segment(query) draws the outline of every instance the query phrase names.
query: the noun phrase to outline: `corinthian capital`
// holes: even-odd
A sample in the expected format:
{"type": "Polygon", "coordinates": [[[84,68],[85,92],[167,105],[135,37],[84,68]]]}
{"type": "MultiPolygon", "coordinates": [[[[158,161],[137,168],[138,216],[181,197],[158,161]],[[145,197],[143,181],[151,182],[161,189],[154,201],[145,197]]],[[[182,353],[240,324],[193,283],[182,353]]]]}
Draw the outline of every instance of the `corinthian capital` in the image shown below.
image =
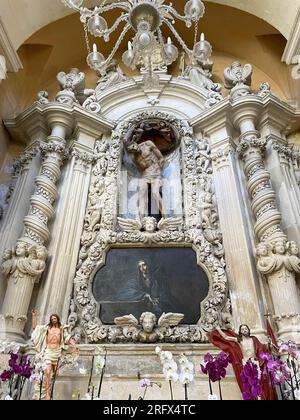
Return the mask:
{"type": "Polygon", "coordinates": [[[66,147],[65,142],[57,142],[52,141],[45,143],[41,143],[40,146],[42,156],[46,156],[47,154],[55,152],[56,153],[60,154],[64,154],[66,149],[66,147]]]}
{"type": "Polygon", "coordinates": [[[260,136],[258,132],[254,131],[253,132],[245,134],[240,137],[240,141],[239,145],[237,149],[238,154],[242,157],[249,149],[259,149],[262,153],[264,152],[266,147],[267,141],[264,137],[264,139],[260,138],[260,136]]]}
{"type": "Polygon", "coordinates": [[[91,154],[84,152],[82,152],[75,148],[76,149],[73,149],[71,153],[75,160],[78,164],[88,165],[93,163],[94,159],[94,156],[91,154]]]}

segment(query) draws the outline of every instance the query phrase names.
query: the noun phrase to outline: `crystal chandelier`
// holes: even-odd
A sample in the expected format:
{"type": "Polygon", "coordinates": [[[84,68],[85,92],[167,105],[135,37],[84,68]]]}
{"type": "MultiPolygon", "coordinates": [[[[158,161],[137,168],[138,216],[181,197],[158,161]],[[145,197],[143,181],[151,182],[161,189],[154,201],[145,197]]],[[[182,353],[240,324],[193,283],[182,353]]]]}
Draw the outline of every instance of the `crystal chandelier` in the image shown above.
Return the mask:
{"type": "Polygon", "coordinates": [[[122,56],[124,64],[132,69],[138,68],[145,63],[151,79],[153,64],[153,56],[159,52],[161,62],[167,67],[178,58],[178,49],[173,43],[171,37],[164,39],[161,28],[165,24],[192,62],[205,62],[211,55],[212,49],[209,43],[205,39],[203,33],[198,39],[198,24],[205,11],[205,6],[201,0],[190,0],[186,2],[184,9],[184,15],[180,15],[170,2],[168,6],[164,0],[98,0],[98,5],[90,9],[83,4],[89,0],[61,0],[65,5],[79,12],[81,21],[84,24],[88,51],[87,64],[93,69],[99,72],[103,72],[118,50],[127,32],[134,31],[133,41],[128,42],[128,48],[122,56]],[[89,33],[96,37],[103,38],[106,43],[110,40],[110,35],[122,24],[124,24],[118,40],[107,58],[99,51],[95,42],[91,51],[88,37],[89,33]],[[185,42],[174,27],[176,19],[185,22],[188,29],[195,23],[195,37],[193,49],[189,49],[185,42]],[[102,15],[115,9],[120,9],[120,15],[110,28],[102,15]]]}

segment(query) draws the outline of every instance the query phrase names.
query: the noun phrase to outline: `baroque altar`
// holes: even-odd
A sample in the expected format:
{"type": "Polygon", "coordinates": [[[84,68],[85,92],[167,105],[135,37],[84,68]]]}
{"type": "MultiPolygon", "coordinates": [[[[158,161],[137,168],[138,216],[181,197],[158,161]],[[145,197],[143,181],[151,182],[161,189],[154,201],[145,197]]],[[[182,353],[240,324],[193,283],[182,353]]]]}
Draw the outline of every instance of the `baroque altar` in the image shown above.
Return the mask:
{"type": "MultiPolygon", "coordinates": [[[[39,92],[37,102],[14,119],[4,122],[13,138],[25,138],[24,152],[15,166],[13,192],[1,223],[0,336],[11,341],[28,342],[30,327],[30,309],[38,307],[41,322],[46,322],[51,314],[59,313],[85,355],[91,354],[94,345],[104,345],[111,360],[109,366],[110,384],[123,392],[138,373],[159,377],[159,365],[152,360],[156,343],[179,353],[183,351],[194,358],[210,349],[207,333],[218,327],[237,329],[240,324],[247,324],[255,334],[265,339],[265,314],[271,314],[279,338],[295,340],[299,346],[300,294],[297,276],[300,272],[299,246],[300,206],[299,176],[299,152],[288,142],[288,133],[300,128],[300,112],[273,95],[269,86],[262,83],[259,93],[251,89],[252,67],[235,62],[224,73],[228,97],[212,79],[212,63],[193,62],[176,77],[160,69],[156,73],[159,83],[152,87],[146,86],[143,74],[128,79],[114,61],[93,89],[86,89],[84,73],[75,68],[58,74],[60,89],[55,98],[49,99],[47,92],[39,92]]],[[[80,379],[66,375],[59,384],[61,391],[64,385],[80,379]]],[[[235,395],[237,389],[228,381],[228,395],[235,395]]]]}

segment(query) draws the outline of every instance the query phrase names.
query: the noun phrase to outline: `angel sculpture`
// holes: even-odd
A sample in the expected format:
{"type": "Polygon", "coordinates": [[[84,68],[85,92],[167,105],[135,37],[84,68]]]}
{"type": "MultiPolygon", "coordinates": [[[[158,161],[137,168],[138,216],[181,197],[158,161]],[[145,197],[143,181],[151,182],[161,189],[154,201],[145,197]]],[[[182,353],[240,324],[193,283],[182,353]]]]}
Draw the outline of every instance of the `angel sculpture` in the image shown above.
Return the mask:
{"type": "Polygon", "coordinates": [[[136,239],[146,244],[156,243],[162,241],[164,237],[165,233],[170,232],[178,231],[183,222],[182,217],[170,218],[162,218],[157,224],[157,220],[153,217],[144,217],[142,221],[135,219],[124,219],[119,217],[118,219],[119,225],[124,232],[129,233],[135,235],[136,239]]]}
{"type": "Polygon", "coordinates": [[[115,318],[114,322],[118,326],[122,328],[122,333],[125,339],[132,339],[133,341],[145,343],[153,343],[164,340],[164,338],[172,334],[172,327],[176,327],[184,319],[184,314],[176,313],[163,313],[158,321],[156,315],[150,312],[144,312],[138,321],[132,314],[121,317],[115,318]]]}
{"type": "Polygon", "coordinates": [[[62,91],[68,91],[73,92],[77,100],[82,104],[86,98],[85,93],[85,73],[81,72],[76,68],[72,68],[68,74],[64,72],[60,72],[57,76],[57,80],[59,83],[62,91]]]}
{"type": "Polygon", "coordinates": [[[231,89],[235,87],[237,85],[246,85],[250,86],[251,84],[251,77],[253,72],[253,68],[250,64],[246,64],[243,68],[240,62],[235,62],[231,65],[230,69],[229,67],[225,69],[224,73],[225,81],[225,86],[227,89],[231,89]]]}

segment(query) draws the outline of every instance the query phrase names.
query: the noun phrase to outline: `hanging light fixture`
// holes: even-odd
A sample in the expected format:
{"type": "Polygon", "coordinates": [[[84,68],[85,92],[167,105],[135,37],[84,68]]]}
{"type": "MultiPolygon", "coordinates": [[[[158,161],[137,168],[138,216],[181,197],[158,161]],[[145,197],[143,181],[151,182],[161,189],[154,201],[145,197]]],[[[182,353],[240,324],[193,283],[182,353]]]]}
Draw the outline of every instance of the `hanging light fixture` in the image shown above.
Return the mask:
{"type": "Polygon", "coordinates": [[[121,1],[111,0],[99,0],[99,4],[92,9],[85,6],[86,0],[61,0],[65,5],[80,13],[80,17],[85,29],[88,52],[87,63],[93,70],[102,71],[110,63],[120,46],[123,39],[131,29],[135,34],[128,44],[128,49],[124,52],[122,57],[124,64],[132,69],[137,68],[146,59],[150,71],[152,57],[159,49],[162,62],[166,67],[170,65],[178,58],[178,49],[174,44],[171,37],[164,39],[161,29],[162,25],[166,25],[171,33],[191,60],[193,62],[195,58],[203,62],[208,59],[212,51],[211,47],[202,34],[199,43],[197,39],[198,24],[205,12],[205,6],[201,0],[190,0],[186,2],[184,9],[184,15],[180,15],[171,3],[167,5],[164,0],[125,0],[121,1]],[[98,51],[95,43],[91,51],[88,35],[89,33],[95,37],[103,38],[105,42],[109,41],[111,34],[123,23],[124,25],[122,31],[109,56],[106,58],[98,51]],[[195,23],[195,45],[190,50],[174,26],[176,20],[183,21],[189,29],[195,23]],[[119,9],[121,13],[110,28],[102,15],[115,9],[119,9]]]}

